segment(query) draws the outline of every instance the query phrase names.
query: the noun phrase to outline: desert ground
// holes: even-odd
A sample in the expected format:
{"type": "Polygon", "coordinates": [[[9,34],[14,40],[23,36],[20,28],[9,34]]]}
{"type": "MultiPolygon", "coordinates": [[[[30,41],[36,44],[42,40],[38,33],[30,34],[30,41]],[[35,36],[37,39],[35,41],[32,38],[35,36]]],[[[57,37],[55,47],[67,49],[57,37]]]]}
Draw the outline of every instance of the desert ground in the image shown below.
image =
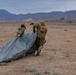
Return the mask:
{"type": "MultiPolygon", "coordinates": [[[[72,25],[72,22],[70,25],[66,23],[65,22],[65,26],[64,23],[54,23],[48,22],[50,23],[46,23],[46,26],[48,30],[46,37],[46,41],[47,40],[45,45],[44,46],[42,50],[41,55],[36,57],[32,55],[28,55],[20,58],[21,59],[16,60],[6,63],[6,65],[0,65],[0,75],[76,75],[76,25],[72,25]]],[[[4,45],[6,42],[14,38],[17,32],[17,30],[20,26],[22,24],[18,23],[1,23],[0,26],[0,46],[4,45]]],[[[32,27],[34,26],[30,25],[26,25],[27,30],[26,28],[25,34],[26,33],[32,33],[32,27]]]]}

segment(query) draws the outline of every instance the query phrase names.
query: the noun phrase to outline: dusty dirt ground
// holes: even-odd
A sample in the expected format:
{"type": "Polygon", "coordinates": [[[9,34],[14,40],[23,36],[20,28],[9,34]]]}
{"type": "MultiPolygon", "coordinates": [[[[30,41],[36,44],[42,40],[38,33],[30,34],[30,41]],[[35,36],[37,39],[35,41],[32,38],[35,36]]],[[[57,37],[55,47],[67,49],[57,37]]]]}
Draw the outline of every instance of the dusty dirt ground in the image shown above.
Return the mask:
{"type": "MultiPolygon", "coordinates": [[[[0,66],[0,75],[76,75],[76,26],[71,26],[55,25],[51,24],[53,25],[48,24],[50,25],[47,25],[48,32],[47,33],[46,39],[47,41],[43,48],[40,56],[34,57],[33,55],[29,55],[21,58],[19,60],[15,60],[11,62],[7,63],[6,62],[6,66],[0,66]]],[[[21,24],[0,24],[0,46],[1,46],[7,42],[8,41],[14,38],[16,34],[17,30],[20,25],[21,24]]],[[[26,33],[31,33],[32,31],[32,26],[28,25],[26,25],[27,29],[25,32],[26,33]]]]}

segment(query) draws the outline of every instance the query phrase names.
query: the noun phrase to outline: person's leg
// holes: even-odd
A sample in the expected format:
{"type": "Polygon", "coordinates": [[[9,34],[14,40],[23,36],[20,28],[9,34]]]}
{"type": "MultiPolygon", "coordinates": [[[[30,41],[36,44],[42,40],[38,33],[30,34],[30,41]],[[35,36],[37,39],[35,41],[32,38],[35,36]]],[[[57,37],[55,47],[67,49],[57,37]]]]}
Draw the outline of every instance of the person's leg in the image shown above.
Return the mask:
{"type": "Polygon", "coordinates": [[[35,52],[35,56],[37,56],[39,54],[39,50],[38,52],[40,45],[40,38],[38,37],[37,36],[36,41],[35,43],[37,48],[35,52]]]}
{"type": "Polygon", "coordinates": [[[37,56],[39,56],[41,52],[41,50],[43,47],[42,43],[42,39],[39,38],[38,43],[38,49],[36,55],[37,56]]]}
{"type": "Polygon", "coordinates": [[[36,56],[39,56],[41,52],[41,48],[42,50],[44,43],[45,45],[46,40],[44,38],[40,38],[42,39],[39,39],[39,47],[37,51],[36,56]]]}

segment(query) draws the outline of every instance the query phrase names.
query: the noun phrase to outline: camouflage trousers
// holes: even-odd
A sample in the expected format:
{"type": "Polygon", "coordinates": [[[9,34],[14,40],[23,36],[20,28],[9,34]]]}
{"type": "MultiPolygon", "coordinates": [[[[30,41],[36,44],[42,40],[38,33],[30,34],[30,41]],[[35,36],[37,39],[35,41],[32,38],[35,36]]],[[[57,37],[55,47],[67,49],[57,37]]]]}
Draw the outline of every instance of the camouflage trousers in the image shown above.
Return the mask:
{"type": "Polygon", "coordinates": [[[37,50],[35,52],[35,56],[39,56],[41,52],[41,48],[42,50],[44,43],[45,45],[45,40],[46,39],[37,37],[36,40],[35,45],[36,43],[37,50]]]}
{"type": "Polygon", "coordinates": [[[45,44],[45,40],[46,39],[42,38],[37,37],[36,40],[35,45],[36,43],[37,51],[39,47],[44,45],[45,44]]]}

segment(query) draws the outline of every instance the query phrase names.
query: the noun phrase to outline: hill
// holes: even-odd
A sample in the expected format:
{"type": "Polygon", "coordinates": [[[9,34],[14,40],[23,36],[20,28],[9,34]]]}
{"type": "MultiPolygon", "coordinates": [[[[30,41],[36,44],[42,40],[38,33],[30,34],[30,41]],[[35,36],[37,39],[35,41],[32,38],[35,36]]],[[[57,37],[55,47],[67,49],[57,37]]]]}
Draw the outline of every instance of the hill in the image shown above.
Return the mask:
{"type": "Polygon", "coordinates": [[[32,13],[24,14],[20,14],[16,15],[18,14],[13,14],[5,10],[1,9],[0,12],[0,21],[18,21],[26,19],[32,18],[32,19],[37,21],[38,20],[54,20],[63,18],[66,19],[71,20],[72,19],[76,20],[76,10],[66,11],[67,12],[55,11],[47,13],[36,13],[30,14],[32,13]]]}

